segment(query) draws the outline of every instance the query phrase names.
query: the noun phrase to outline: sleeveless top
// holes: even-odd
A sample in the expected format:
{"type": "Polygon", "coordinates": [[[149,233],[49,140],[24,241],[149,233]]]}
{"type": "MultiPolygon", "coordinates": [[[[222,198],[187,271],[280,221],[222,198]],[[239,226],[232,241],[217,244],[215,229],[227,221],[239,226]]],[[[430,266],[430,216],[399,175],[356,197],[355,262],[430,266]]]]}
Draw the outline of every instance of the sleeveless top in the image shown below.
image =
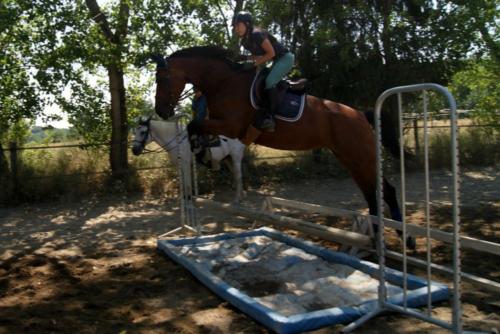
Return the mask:
{"type": "Polygon", "coordinates": [[[250,34],[241,39],[241,44],[246,50],[250,51],[252,55],[260,56],[265,54],[264,50],[261,46],[263,41],[267,38],[270,42],[273,47],[275,52],[275,56],[272,60],[276,60],[278,59],[288,52],[289,52],[287,48],[277,41],[276,38],[269,33],[265,30],[255,27],[250,34]]]}

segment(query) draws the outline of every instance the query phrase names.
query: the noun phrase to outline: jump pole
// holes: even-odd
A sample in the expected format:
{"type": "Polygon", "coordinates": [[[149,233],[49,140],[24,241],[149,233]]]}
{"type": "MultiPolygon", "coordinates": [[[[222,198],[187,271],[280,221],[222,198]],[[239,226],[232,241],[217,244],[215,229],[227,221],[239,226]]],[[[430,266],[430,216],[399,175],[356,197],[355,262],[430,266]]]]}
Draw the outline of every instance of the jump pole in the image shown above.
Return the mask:
{"type": "Polygon", "coordinates": [[[288,217],[268,212],[260,211],[239,205],[224,203],[197,197],[194,202],[198,205],[232,214],[237,216],[241,216],[278,227],[283,227],[299,231],[311,235],[318,236],[325,240],[338,243],[354,245],[364,249],[373,249],[373,240],[368,236],[332,227],[329,227],[313,223],[300,219],[288,217]]]}
{"type": "MultiPolygon", "coordinates": [[[[270,196],[266,196],[267,207],[274,209],[276,206],[289,208],[306,212],[325,215],[335,217],[361,217],[366,218],[370,215],[359,212],[298,201],[270,196]]],[[[468,249],[489,253],[495,255],[500,255],[500,244],[465,236],[460,236],[461,249],[468,249]]],[[[500,283],[489,279],[461,271],[461,278],[465,281],[470,282],[486,290],[500,293],[500,283]]],[[[453,244],[453,234],[435,229],[430,229],[430,237],[435,240],[441,241],[448,244],[453,244]]],[[[426,228],[414,224],[406,223],[406,233],[412,236],[426,236],[426,228]]],[[[432,270],[449,275],[453,275],[453,269],[444,265],[440,265],[430,262],[432,270]]],[[[401,231],[404,223],[387,218],[383,218],[385,226],[401,231]]],[[[408,263],[416,267],[427,268],[427,262],[411,256],[406,257],[408,263]]],[[[403,262],[403,255],[398,252],[386,250],[386,257],[403,262]]],[[[365,219],[365,222],[378,224],[377,216],[372,219],[365,219]]]]}

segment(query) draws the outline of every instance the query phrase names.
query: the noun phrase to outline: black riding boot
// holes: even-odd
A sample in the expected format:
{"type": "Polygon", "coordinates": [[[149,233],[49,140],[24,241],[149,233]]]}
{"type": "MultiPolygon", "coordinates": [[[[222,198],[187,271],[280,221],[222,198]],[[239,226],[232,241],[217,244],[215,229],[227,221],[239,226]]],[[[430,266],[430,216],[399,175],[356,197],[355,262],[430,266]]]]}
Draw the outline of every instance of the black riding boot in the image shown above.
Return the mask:
{"type": "Polygon", "coordinates": [[[278,109],[284,92],[284,87],[277,85],[274,87],[266,90],[269,102],[267,111],[264,115],[261,123],[260,128],[262,131],[273,132],[275,129],[275,123],[274,116],[278,109]]]}

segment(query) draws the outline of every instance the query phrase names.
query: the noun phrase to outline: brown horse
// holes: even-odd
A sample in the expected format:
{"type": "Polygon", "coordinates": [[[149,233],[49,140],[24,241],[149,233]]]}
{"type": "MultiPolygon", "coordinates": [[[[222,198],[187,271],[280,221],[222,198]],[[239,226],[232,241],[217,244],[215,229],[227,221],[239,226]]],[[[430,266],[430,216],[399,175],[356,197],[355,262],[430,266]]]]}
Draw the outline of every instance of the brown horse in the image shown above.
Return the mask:
{"type": "MultiPolygon", "coordinates": [[[[255,117],[256,111],[250,104],[249,92],[256,70],[241,72],[240,65],[230,60],[231,55],[229,51],[216,47],[192,47],[175,52],[166,59],[157,56],[152,58],[157,62],[157,86],[155,106],[156,113],[164,119],[173,116],[175,106],[186,84],[190,83],[206,95],[210,112],[209,119],[200,123],[190,124],[190,130],[241,139],[248,136],[247,132],[255,117]]],[[[361,190],[368,204],[370,213],[377,216],[376,193],[376,149],[373,129],[364,114],[354,109],[342,104],[308,95],[306,99],[306,105],[302,116],[297,122],[287,122],[277,119],[275,132],[262,134],[256,138],[255,143],[272,148],[284,150],[310,150],[320,148],[328,148],[347,169],[361,190]]],[[[384,199],[389,207],[392,219],[401,221],[401,215],[394,187],[384,179],[384,199]]],[[[407,245],[413,248],[414,242],[412,238],[407,238],[407,245]]]]}

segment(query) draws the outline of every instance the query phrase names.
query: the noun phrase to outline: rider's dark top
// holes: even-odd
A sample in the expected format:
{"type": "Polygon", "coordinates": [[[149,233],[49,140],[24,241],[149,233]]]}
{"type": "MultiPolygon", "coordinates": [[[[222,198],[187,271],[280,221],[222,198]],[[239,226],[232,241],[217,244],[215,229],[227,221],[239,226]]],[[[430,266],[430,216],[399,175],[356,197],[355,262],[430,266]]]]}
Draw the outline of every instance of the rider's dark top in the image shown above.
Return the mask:
{"type": "Polygon", "coordinates": [[[194,119],[202,121],[206,118],[207,112],[207,102],[206,97],[205,95],[201,95],[197,98],[193,99],[191,108],[194,113],[194,119]]]}
{"type": "Polygon", "coordinates": [[[255,27],[254,27],[251,33],[246,36],[241,40],[241,44],[246,50],[250,51],[252,55],[260,56],[265,54],[264,50],[261,46],[263,41],[268,38],[275,51],[275,55],[274,60],[278,59],[288,52],[289,52],[287,48],[277,41],[276,38],[269,33],[265,30],[255,27]]]}

